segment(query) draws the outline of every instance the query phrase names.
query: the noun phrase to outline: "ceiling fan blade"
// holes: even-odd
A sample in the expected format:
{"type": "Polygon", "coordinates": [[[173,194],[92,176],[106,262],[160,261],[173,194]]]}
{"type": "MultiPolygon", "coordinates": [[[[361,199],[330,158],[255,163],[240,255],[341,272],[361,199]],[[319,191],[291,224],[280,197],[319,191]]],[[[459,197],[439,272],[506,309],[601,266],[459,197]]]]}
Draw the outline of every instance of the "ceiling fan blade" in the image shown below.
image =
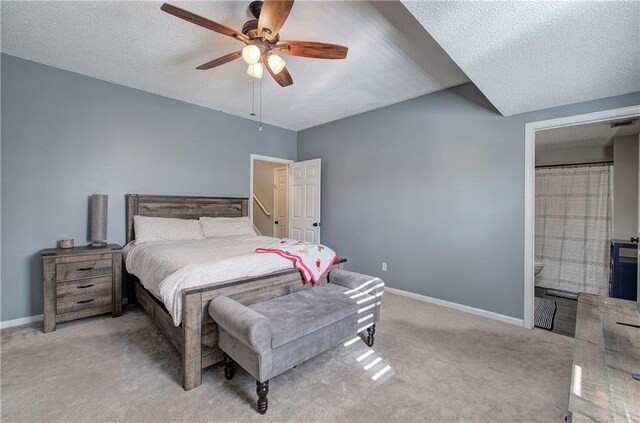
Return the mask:
{"type": "Polygon", "coordinates": [[[247,41],[247,37],[243,34],[239,32],[193,13],[178,7],[165,3],[161,7],[162,10],[170,14],[195,24],[213,31],[239,40],[244,42],[247,41]]]}
{"type": "Polygon", "coordinates": [[[295,56],[311,58],[330,59],[345,59],[349,48],[343,46],[332,44],[314,42],[300,41],[281,41],[277,43],[275,48],[280,50],[283,53],[295,56]]]}
{"type": "Polygon", "coordinates": [[[263,36],[271,42],[277,35],[287,18],[290,12],[294,2],[293,0],[265,0],[260,13],[258,25],[258,32],[260,36],[263,36]]]}
{"type": "Polygon", "coordinates": [[[285,66],[278,74],[274,74],[269,66],[267,58],[268,59],[266,55],[262,55],[262,61],[263,65],[278,84],[283,87],[286,87],[293,84],[292,78],[285,66]]]}
{"type": "Polygon", "coordinates": [[[201,70],[207,70],[221,65],[232,61],[242,56],[242,51],[240,50],[215,59],[197,67],[196,69],[201,70]]]}

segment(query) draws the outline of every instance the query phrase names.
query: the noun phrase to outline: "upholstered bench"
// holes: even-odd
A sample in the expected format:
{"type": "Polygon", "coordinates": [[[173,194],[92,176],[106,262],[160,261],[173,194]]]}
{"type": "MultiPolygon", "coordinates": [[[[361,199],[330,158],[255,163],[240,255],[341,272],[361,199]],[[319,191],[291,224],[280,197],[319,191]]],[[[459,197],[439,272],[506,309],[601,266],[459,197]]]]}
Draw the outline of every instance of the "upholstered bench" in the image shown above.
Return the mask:
{"type": "Polygon", "coordinates": [[[218,345],[225,354],[225,378],[232,379],[236,362],[257,380],[257,410],[262,414],[266,413],[268,405],[267,395],[270,379],[335,346],[347,338],[367,330],[366,341],[370,347],[374,343],[375,323],[379,321],[381,299],[384,283],[378,278],[334,268],[329,275],[329,283],[305,289],[283,296],[246,306],[224,296],[214,298],[210,303],[209,312],[212,318],[219,326],[218,345]]]}

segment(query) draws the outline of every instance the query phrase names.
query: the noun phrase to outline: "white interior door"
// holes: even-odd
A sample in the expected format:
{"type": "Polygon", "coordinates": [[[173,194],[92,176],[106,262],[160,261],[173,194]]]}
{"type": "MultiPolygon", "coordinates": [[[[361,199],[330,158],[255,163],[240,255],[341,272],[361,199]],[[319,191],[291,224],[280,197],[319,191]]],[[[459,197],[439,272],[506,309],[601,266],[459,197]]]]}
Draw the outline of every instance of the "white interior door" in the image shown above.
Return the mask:
{"type": "Polygon", "coordinates": [[[274,228],[273,232],[275,238],[283,238],[287,237],[287,216],[288,174],[288,168],[284,166],[274,170],[274,222],[273,220],[274,228]]]}
{"type": "Polygon", "coordinates": [[[321,178],[321,159],[314,159],[305,161],[293,163],[289,165],[289,181],[290,185],[289,194],[289,238],[311,242],[320,243],[321,178]]]}

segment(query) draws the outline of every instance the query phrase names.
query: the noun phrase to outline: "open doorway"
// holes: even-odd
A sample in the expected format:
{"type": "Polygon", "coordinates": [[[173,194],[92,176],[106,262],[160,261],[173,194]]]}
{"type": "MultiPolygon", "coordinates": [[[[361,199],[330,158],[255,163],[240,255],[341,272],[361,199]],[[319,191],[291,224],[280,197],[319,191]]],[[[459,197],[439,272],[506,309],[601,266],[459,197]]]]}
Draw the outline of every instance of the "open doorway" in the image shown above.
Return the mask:
{"type": "Polygon", "coordinates": [[[287,237],[288,231],[288,196],[289,192],[288,185],[288,165],[294,161],[266,156],[251,155],[251,193],[249,214],[255,229],[259,235],[281,238],[287,237]]]}
{"type": "Polygon", "coordinates": [[[290,160],[251,154],[250,159],[250,185],[249,216],[257,232],[262,235],[280,238],[287,238],[316,243],[320,243],[321,209],[321,158],[295,162],[290,160]]]}
{"type": "Polygon", "coordinates": [[[578,294],[585,293],[637,300],[637,277],[638,195],[640,111],[637,107],[616,110],[555,120],[527,125],[526,144],[528,161],[525,214],[525,327],[537,326],[571,337],[574,333],[578,294]]]}

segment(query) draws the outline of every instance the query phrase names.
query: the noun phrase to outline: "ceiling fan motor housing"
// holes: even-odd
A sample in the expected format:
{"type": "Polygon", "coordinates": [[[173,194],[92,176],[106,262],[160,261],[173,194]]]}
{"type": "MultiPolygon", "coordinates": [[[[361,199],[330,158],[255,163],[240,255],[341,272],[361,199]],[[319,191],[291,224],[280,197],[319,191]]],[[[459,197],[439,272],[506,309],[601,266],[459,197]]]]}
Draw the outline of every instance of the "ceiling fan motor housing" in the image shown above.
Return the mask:
{"type": "Polygon", "coordinates": [[[254,38],[257,37],[258,31],[258,22],[257,18],[252,20],[247,21],[243,24],[241,32],[246,35],[250,38],[254,38]]]}
{"type": "MultiPolygon", "coordinates": [[[[251,2],[248,7],[249,11],[253,15],[255,19],[250,20],[244,23],[242,29],[242,33],[251,39],[260,38],[258,34],[258,26],[260,14],[263,6],[263,1],[256,0],[251,2]]],[[[279,41],[279,33],[271,41],[272,45],[279,41]]]]}
{"type": "Polygon", "coordinates": [[[258,0],[254,1],[253,1],[249,4],[248,8],[250,12],[254,17],[255,19],[259,19],[260,14],[263,6],[263,1],[258,0]]]}
{"type": "MultiPolygon", "coordinates": [[[[252,40],[260,39],[263,38],[258,35],[258,19],[253,19],[255,20],[250,20],[244,23],[241,32],[252,40]]],[[[276,44],[279,40],[279,33],[271,42],[271,44],[276,44]]],[[[268,43],[267,39],[264,41],[268,43]]]]}

